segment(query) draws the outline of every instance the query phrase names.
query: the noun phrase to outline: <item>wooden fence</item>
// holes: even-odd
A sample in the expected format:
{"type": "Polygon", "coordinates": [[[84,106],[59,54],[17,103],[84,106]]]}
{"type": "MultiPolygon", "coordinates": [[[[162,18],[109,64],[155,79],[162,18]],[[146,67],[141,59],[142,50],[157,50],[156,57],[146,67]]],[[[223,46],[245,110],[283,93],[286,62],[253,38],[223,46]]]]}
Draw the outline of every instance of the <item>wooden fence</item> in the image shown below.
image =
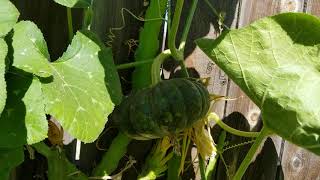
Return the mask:
{"type": "MultiPolygon", "coordinates": [[[[200,0],[191,28],[186,49],[186,63],[188,67],[194,67],[202,77],[211,77],[209,88],[210,92],[221,95],[238,98],[236,100],[217,103],[212,110],[216,112],[220,117],[225,117],[226,122],[235,127],[248,130],[257,130],[261,129],[260,111],[254,103],[214,64],[208,58],[192,41],[197,38],[204,37],[214,38],[218,36],[223,24],[231,28],[240,28],[260,18],[288,11],[311,13],[320,16],[320,0],[209,0],[218,12],[225,19],[218,18],[206,4],[203,0],[200,0]]],[[[267,140],[261,152],[257,157],[255,162],[251,165],[244,178],[254,180],[259,179],[316,180],[320,180],[320,157],[287,142],[274,135],[271,139],[267,140]]],[[[21,12],[21,19],[34,20],[43,32],[47,41],[53,59],[58,58],[68,45],[65,8],[54,3],[50,0],[12,0],[21,12]]],[[[95,11],[91,29],[97,33],[103,41],[108,42],[108,28],[122,26],[121,8],[126,8],[139,16],[145,9],[143,0],[94,0],[93,7],[95,11]]],[[[126,23],[122,30],[114,33],[113,49],[116,63],[124,63],[131,60],[135,46],[127,40],[138,40],[139,28],[144,24],[136,20],[129,15],[125,14],[126,23]]],[[[82,146],[81,161],[75,162],[82,170],[87,171],[93,167],[93,162],[98,160],[102,152],[97,151],[93,143],[82,146]]],[[[229,172],[233,174],[251,145],[246,145],[235,150],[231,150],[223,154],[229,167],[229,172]]],[[[138,159],[144,159],[151,146],[151,142],[142,142],[134,141],[130,146],[129,154],[133,155],[138,159]],[[143,149],[136,147],[144,147],[143,149]]],[[[34,175],[42,170],[29,168],[25,162],[17,171],[16,179],[42,179],[34,175]]],[[[132,70],[121,70],[122,84],[126,93],[130,88],[130,82],[129,75],[132,70]]],[[[226,179],[225,167],[220,160],[218,169],[215,179],[226,179]]],[[[74,10],[73,14],[75,27],[79,29],[81,22],[81,10],[74,10]]],[[[101,145],[107,147],[116,131],[109,131],[101,145]]],[[[227,139],[230,144],[248,140],[228,135],[227,139]]],[[[137,176],[135,170],[129,170],[126,174],[127,179],[137,176]]],[[[165,64],[166,70],[171,71],[177,66],[173,64],[165,64]]],[[[70,159],[72,158],[73,145],[69,145],[70,159]]],[[[191,0],[185,0],[185,10],[189,5],[191,0]]],[[[187,10],[182,15],[186,16],[187,10]]],[[[137,169],[142,168],[137,165],[137,169]]]]}

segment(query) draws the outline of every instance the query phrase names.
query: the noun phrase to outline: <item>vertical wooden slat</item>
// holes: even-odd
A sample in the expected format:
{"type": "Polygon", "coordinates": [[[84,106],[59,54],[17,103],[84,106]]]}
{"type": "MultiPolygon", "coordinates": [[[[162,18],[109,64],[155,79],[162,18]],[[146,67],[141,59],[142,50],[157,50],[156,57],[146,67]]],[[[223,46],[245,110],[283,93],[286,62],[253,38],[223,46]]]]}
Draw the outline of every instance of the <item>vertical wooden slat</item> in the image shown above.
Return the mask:
{"type": "Polygon", "coordinates": [[[320,17],[320,1],[318,0],[308,0],[307,3],[307,8],[306,8],[308,13],[315,15],[319,17],[320,17]]]}
{"type": "Polygon", "coordinates": [[[123,63],[128,62],[130,56],[129,47],[127,43],[128,39],[138,39],[139,28],[143,25],[143,22],[137,20],[131,15],[125,11],[121,11],[123,7],[130,11],[138,17],[139,15],[143,14],[144,10],[143,1],[119,0],[108,1],[102,0],[93,0],[93,6],[94,13],[91,28],[91,30],[98,34],[99,37],[106,43],[111,41],[113,51],[115,60],[118,63],[123,63]],[[113,35],[109,33],[111,28],[118,28],[122,26],[122,29],[117,29],[112,30],[113,35]],[[122,15],[125,18],[123,23],[122,15]]]}
{"type": "Polygon", "coordinates": [[[282,160],[282,169],[284,174],[285,180],[319,180],[320,178],[320,160],[319,156],[316,155],[304,149],[290,143],[286,142],[284,148],[284,152],[282,160]]]}
{"type": "MultiPolygon", "coordinates": [[[[188,37],[185,55],[186,59],[185,60],[186,66],[195,68],[198,73],[199,73],[201,78],[210,78],[209,84],[207,88],[211,94],[226,96],[227,90],[228,78],[225,73],[216,66],[195,44],[193,41],[196,39],[204,37],[214,39],[219,35],[221,28],[218,23],[219,19],[216,14],[214,14],[207,4],[203,0],[199,0],[197,9],[195,13],[189,35],[188,37]]],[[[225,13],[225,18],[223,22],[226,26],[231,27],[235,27],[238,18],[238,14],[239,0],[208,0],[217,11],[219,13],[225,13]]],[[[222,118],[225,110],[225,101],[220,101],[216,103],[215,102],[211,110],[216,113],[222,118]]],[[[181,22],[181,27],[183,27],[183,23],[187,17],[190,4],[191,1],[185,1],[185,5],[181,22]]],[[[200,179],[200,175],[198,165],[197,163],[194,163],[195,171],[195,175],[194,179],[200,179]]],[[[197,156],[197,152],[193,148],[192,155],[192,159],[197,156]]],[[[182,28],[179,35],[177,36],[181,36],[182,28]]],[[[189,179],[193,177],[188,177],[189,179]]]]}
{"type": "MultiPolygon", "coordinates": [[[[186,57],[186,63],[188,67],[194,67],[199,73],[202,78],[210,77],[208,89],[210,93],[218,95],[226,96],[227,90],[228,79],[225,73],[218,68],[198,47],[196,47],[192,41],[200,37],[215,38],[219,35],[220,28],[217,22],[219,21],[218,17],[211,11],[207,4],[203,1],[199,1],[198,8],[196,12],[188,39],[190,44],[193,44],[191,51],[187,52],[186,57]]],[[[225,18],[223,23],[229,27],[235,27],[237,20],[238,16],[237,11],[239,3],[238,0],[228,0],[224,1],[214,0],[210,0],[210,2],[216,10],[220,13],[225,13],[225,18]]],[[[211,110],[218,114],[222,118],[225,110],[225,101],[219,101],[213,105],[211,110]]],[[[188,8],[185,9],[188,10],[188,8]]]]}

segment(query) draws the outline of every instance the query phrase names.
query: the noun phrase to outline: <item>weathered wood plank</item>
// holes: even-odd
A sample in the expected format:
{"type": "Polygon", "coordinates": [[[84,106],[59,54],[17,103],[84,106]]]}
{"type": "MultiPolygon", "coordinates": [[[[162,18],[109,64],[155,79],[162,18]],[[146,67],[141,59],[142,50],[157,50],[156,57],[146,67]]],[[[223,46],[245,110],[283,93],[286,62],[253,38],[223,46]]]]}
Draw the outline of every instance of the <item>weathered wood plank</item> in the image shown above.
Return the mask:
{"type": "Polygon", "coordinates": [[[264,17],[273,15],[277,14],[281,12],[302,12],[304,4],[303,0],[261,0],[257,1],[247,0],[242,0],[239,23],[239,27],[242,27],[254,21],[264,17]]]}
{"type": "Polygon", "coordinates": [[[91,28],[92,31],[96,32],[101,39],[107,44],[111,43],[114,55],[115,61],[118,63],[123,63],[128,62],[130,56],[133,51],[129,51],[128,40],[131,39],[137,40],[138,38],[139,30],[143,22],[137,20],[131,15],[127,12],[121,9],[125,8],[137,16],[143,15],[145,7],[143,5],[143,1],[120,0],[114,1],[94,0],[92,5],[94,12],[91,28]],[[114,29],[111,30],[112,34],[110,33],[110,29],[114,29]],[[124,17],[124,22],[122,21],[124,17]]]}
{"type": "Polygon", "coordinates": [[[304,149],[290,143],[286,142],[284,148],[284,152],[282,159],[282,169],[284,174],[285,180],[316,180],[320,179],[320,161],[319,156],[307,151],[304,149]]]}
{"type": "MultiPolygon", "coordinates": [[[[219,19],[212,11],[204,1],[199,1],[198,8],[195,14],[193,22],[188,39],[189,47],[191,43],[192,48],[187,47],[186,58],[186,65],[189,67],[194,67],[198,72],[202,78],[206,78],[210,77],[208,88],[210,93],[219,95],[226,96],[227,90],[228,79],[224,72],[219,69],[198,47],[195,47],[195,44],[191,42],[199,37],[215,38],[218,36],[222,27],[218,25],[219,19]]],[[[224,1],[214,0],[210,0],[210,4],[217,9],[218,13],[225,13],[225,18],[223,23],[229,27],[235,27],[236,22],[238,17],[237,16],[238,0],[230,0],[224,1]]],[[[213,105],[211,110],[217,113],[222,118],[225,110],[225,101],[219,101],[213,105]]],[[[189,8],[185,8],[184,17],[186,17],[189,8]]]]}
{"type": "Polygon", "coordinates": [[[307,7],[306,9],[308,13],[315,15],[320,17],[320,1],[318,0],[309,0],[307,3],[307,7]]]}
{"type": "MultiPolygon", "coordinates": [[[[208,89],[210,93],[219,95],[226,96],[227,89],[228,79],[224,72],[217,67],[195,44],[193,41],[196,39],[205,37],[210,38],[216,38],[220,33],[222,27],[218,25],[219,19],[212,11],[207,4],[203,1],[199,1],[197,9],[195,13],[189,35],[187,40],[187,44],[185,54],[186,59],[185,60],[186,66],[189,67],[195,68],[198,73],[199,73],[201,78],[210,78],[208,89]]],[[[237,11],[239,3],[239,0],[227,0],[223,1],[219,0],[208,0],[217,11],[218,13],[225,14],[224,24],[229,27],[235,27],[237,20],[238,16],[237,11]]],[[[220,101],[214,104],[210,110],[216,113],[222,118],[225,110],[225,101],[220,101]]],[[[184,11],[183,11],[181,23],[181,27],[183,27],[183,23],[187,17],[191,1],[185,1],[184,11]]],[[[201,179],[198,165],[197,158],[193,164],[195,173],[195,177],[185,177],[184,179],[188,178],[197,179],[201,179]]],[[[197,154],[195,148],[193,148],[192,155],[192,159],[196,158],[197,154]]],[[[177,36],[179,37],[181,36],[182,28],[177,36]]]]}

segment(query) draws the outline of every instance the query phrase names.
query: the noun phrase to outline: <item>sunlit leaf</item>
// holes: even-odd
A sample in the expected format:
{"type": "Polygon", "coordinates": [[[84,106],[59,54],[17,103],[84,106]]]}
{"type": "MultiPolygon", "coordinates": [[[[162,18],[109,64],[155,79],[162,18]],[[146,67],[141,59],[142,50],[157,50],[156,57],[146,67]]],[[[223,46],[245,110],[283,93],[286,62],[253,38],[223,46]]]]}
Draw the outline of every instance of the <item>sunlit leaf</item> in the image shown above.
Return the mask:
{"type": "Polygon", "coordinates": [[[41,84],[37,78],[33,78],[31,74],[27,75],[21,71],[12,71],[6,74],[8,97],[6,105],[0,118],[0,147],[9,147],[7,148],[17,147],[26,144],[31,144],[39,142],[47,137],[48,125],[45,114],[43,98],[41,88],[41,84]]]}
{"type": "Polygon", "coordinates": [[[7,46],[5,41],[4,40],[0,38],[0,115],[5,105],[7,95],[6,88],[6,84],[4,75],[5,73],[5,61],[7,53],[7,46]]]}
{"type": "Polygon", "coordinates": [[[12,45],[14,49],[14,53],[13,55],[14,59],[13,62],[13,66],[23,70],[37,75],[43,77],[47,77],[51,75],[51,70],[49,67],[49,61],[50,57],[48,51],[46,43],[41,32],[33,22],[27,21],[21,21],[14,26],[14,32],[12,45]]]}
{"type": "Polygon", "coordinates": [[[203,39],[196,41],[201,49],[221,68],[228,74],[228,76],[261,108],[263,121],[265,126],[282,137],[315,153],[320,155],[320,44],[320,20],[316,17],[310,15],[297,13],[286,13],[262,19],[244,28],[237,30],[232,30],[221,35],[218,39],[214,40],[203,39]]]}
{"type": "Polygon", "coordinates": [[[0,0],[0,37],[3,37],[10,31],[17,21],[19,16],[19,13],[15,6],[8,0],[0,0]]]}
{"type": "Polygon", "coordinates": [[[71,8],[85,8],[90,6],[91,5],[91,1],[93,0],[53,0],[57,3],[64,6],[71,8]]]}
{"type": "Polygon", "coordinates": [[[121,91],[119,82],[119,78],[115,70],[116,69],[113,63],[111,51],[98,43],[96,41],[89,32],[79,32],[75,35],[71,44],[64,55],[55,62],[50,64],[53,74],[53,82],[43,84],[43,90],[47,101],[46,108],[47,113],[52,115],[62,124],[63,128],[73,136],[85,142],[91,142],[95,140],[102,131],[107,120],[108,115],[113,111],[114,105],[113,101],[116,103],[121,100],[121,91]]]}

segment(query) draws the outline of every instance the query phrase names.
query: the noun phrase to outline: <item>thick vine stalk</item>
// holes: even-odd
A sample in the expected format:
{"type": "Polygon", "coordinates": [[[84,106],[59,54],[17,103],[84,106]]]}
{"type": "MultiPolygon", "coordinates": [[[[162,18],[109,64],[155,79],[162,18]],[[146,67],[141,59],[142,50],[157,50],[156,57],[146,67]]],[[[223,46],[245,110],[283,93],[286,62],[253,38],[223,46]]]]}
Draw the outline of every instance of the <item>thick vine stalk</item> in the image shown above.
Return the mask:
{"type": "Polygon", "coordinates": [[[131,140],[128,136],[121,132],[119,132],[119,133],[113,141],[110,147],[106,153],[102,158],[101,162],[98,165],[94,170],[93,174],[95,175],[93,176],[107,176],[111,174],[117,167],[120,160],[126,152],[127,147],[131,140]]]}
{"type": "Polygon", "coordinates": [[[71,8],[68,8],[67,6],[67,16],[68,32],[69,42],[71,42],[73,38],[74,33],[73,30],[73,23],[72,16],[72,12],[71,8]]]}
{"type": "MultiPolygon", "coordinates": [[[[219,155],[219,153],[215,153],[217,154],[213,154],[211,158],[210,156],[210,159],[206,169],[205,174],[206,179],[210,180],[214,174],[215,172],[216,163],[218,159],[219,155]]],[[[218,151],[222,152],[224,147],[226,136],[226,131],[222,131],[219,136],[217,147],[217,151],[220,152],[218,151]]]]}
{"type": "Polygon", "coordinates": [[[254,143],[251,147],[249,151],[245,157],[245,158],[240,165],[240,166],[237,171],[234,177],[233,176],[233,180],[241,180],[243,175],[245,174],[246,170],[249,166],[251,162],[251,161],[255,154],[257,150],[263,141],[270,133],[270,132],[267,128],[263,127],[259,134],[259,135],[256,139],[254,143]]]}
{"type": "Polygon", "coordinates": [[[175,59],[179,61],[183,61],[184,58],[182,53],[176,48],[176,38],[179,26],[181,14],[183,8],[184,0],[177,0],[173,18],[171,26],[169,33],[169,37],[168,44],[169,48],[172,53],[172,55],[175,59]]]}
{"type": "Polygon", "coordinates": [[[45,144],[43,142],[32,145],[36,150],[38,152],[47,158],[48,162],[48,178],[49,180],[66,179],[88,180],[88,177],[76,168],[75,165],[68,161],[63,151],[61,153],[61,150],[57,148],[50,148],[45,144]]]}
{"type": "MultiPolygon", "coordinates": [[[[135,54],[135,64],[128,65],[130,66],[136,65],[138,63],[139,65],[135,70],[132,77],[133,85],[133,89],[140,89],[151,85],[151,63],[145,63],[146,60],[153,59],[157,54],[159,50],[159,43],[158,38],[162,23],[163,23],[162,18],[161,18],[165,11],[167,0],[152,0],[146,12],[145,18],[146,20],[143,29],[139,35],[139,45],[135,54]],[[147,19],[154,19],[151,21],[147,21],[147,19]],[[139,64],[138,62],[142,62],[144,63],[139,64]],[[160,20],[153,20],[157,18],[160,20]]],[[[113,140],[111,145],[106,153],[103,158],[101,163],[97,167],[97,169],[93,172],[94,176],[102,176],[109,175],[117,168],[119,160],[126,154],[127,145],[131,142],[131,138],[127,136],[120,132],[117,137],[113,140]]]]}
{"type": "Polygon", "coordinates": [[[174,154],[174,155],[171,159],[168,164],[168,169],[167,180],[177,180],[181,179],[179,177],[179,169],[181,160],[181,156],[180,156],[176,154],[174,154]]]}
{"type": "MultiPolygon", "coordinates": [[[[155,58],[159,51],[159,42],[158,38],[163,20],[159,19],[160,20],[146,21],[145,22],[144,26],[139,35],[139,45],[135,53],[135,61],[137,62],[155,58]]],[[[136,68],[133,74],[132,81],[133,85],[133,89],[138,89],[146,87],[151,84],[151,64],[146,64],[136,68]]],[[[153,19],[160,18],[164,15],[166,8],[167,0],[151,0],[149,7],[146,12],[145,19],[153,19]]]]}

